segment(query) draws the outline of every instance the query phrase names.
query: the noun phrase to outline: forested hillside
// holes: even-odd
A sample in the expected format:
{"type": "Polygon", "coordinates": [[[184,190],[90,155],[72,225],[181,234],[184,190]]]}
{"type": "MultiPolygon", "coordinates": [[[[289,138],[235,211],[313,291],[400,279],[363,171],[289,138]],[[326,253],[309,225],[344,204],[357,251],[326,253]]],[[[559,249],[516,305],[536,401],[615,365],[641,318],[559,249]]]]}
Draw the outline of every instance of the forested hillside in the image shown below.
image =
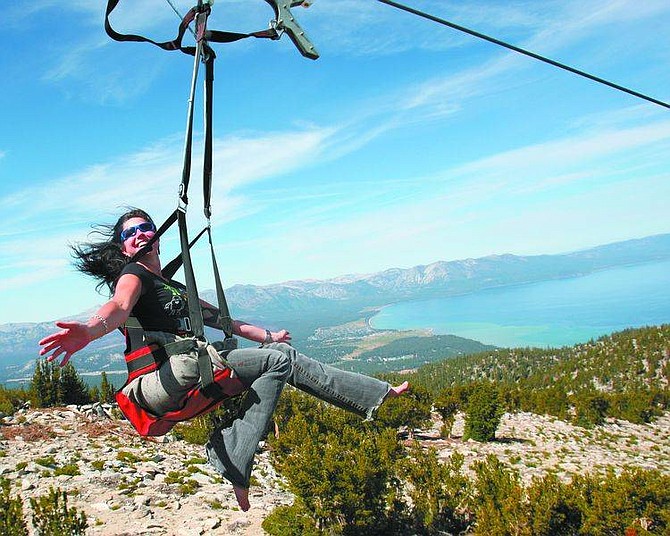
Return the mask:
{"type": "Polygon", "coordinates": [[[592,420],[597,423],[598,417],[613,416],[636,422],[646,422],[668,405],[670,376],[670,324],[619,332],[588,343],[560,349],[497,349],[463,357],[458,357],[422,367],[416,372],[415,381],[435,394],[448,390],[459,392],[476,382],[490,381],[495,383],[509,410],[523,410],[550,414],[563,418],[573,416],[580,411],[595,412],[592,420]]]}

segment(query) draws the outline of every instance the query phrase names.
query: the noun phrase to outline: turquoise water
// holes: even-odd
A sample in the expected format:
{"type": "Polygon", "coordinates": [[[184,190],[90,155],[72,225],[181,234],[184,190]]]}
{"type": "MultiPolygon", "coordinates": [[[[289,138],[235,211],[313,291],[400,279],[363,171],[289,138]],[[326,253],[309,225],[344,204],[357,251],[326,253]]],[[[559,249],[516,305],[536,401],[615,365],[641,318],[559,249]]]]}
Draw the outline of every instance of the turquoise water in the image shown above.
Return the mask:
{"type": "Polygon", "coordinates": [[[615,268],[579,277],[491,289],[453,297],[399,303],[386,307],[371,319],[371,326],[380,329],[412,329],[431,328],[435,334],[452,334],[503,347],[556,347],[571,345],[627,328],[670,323],[670,261],[615,268]]]}

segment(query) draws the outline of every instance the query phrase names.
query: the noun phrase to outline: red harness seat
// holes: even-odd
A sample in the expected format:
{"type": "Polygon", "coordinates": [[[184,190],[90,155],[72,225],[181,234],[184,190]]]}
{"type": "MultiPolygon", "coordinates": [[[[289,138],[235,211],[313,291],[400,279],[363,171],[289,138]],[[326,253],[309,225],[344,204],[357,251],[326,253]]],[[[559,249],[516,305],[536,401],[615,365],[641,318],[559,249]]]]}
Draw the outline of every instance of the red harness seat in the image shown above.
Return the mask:
{"type": "Polygon", "coordinates": [[[195,385],[184,397],[183,405],[180,409],[158,416],[154,415],[129,398],[123,393],[123,389],[129,382],[138,377],[157,370],[165,357],[169,355],[168,347],[162,347],[153,344],[141,348],[124,356],[128,370],[128,378],[122,389],[116,393],[115,397],[121,411],[141,436],[161,436],[170,431],[177,423],[191,419],[215,409],[227,398],[241,393],[245,388],[240,380],[232,376],[232,368],[215,369],[213,375],[214,381],[220,388],[219,396],[204,395],[202,383],[195,385]]]}

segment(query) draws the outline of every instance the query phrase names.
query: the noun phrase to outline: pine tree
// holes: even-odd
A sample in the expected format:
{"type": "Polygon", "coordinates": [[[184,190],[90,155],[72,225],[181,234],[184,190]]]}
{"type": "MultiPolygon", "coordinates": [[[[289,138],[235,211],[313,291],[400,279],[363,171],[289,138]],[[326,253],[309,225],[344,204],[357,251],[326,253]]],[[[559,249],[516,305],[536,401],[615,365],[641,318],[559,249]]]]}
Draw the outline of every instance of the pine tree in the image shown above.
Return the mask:
{"type": "Polygon", "coordinates": [[[46,363],[49,379],[47,383],[49,389],[48,394],[48,398],[49,402],[48,407],[50,407],[62,404],[63,399],[63,395],[61,383],[61,370],[60,366],[53,362],[48,362],[46,363]]]}
{"type": "Polygon", "coordinates": [[[89,397],[92,402],[102,402],[102,400],[100,390],[98,386],[92,386],[89,390],[89,397]]]}
{"type": "Polygon", "coordinates": [[[30,389],[31,401],[35,407],[44,407],[44,396],[46,392],[46,385],[47,379],[44,373],[43,360],[37,360],[31,383],[30,389]]]}
{"type": "Polygon", "coordinates": [[[54,363],[43,360],[38,360],[34,372],[30,390],[32,399],[36,407],[52,407],[60,403],[60,367],[54,363]]]}
{"type": "Polygon", "coordinates": [[[450,390],[444,390],[437,398],[434,403],[435,409],[441,416],[443,423],[441,431],[441,436],[449,439],[456,415],[460,407],[461,402],[457,395],[450,390]]]}
{"type": "Polygon", "coordinates": [[[107,376],[104,370],[101,374],[100,395],[100,402],[105,403],[111,403],[114,399],[114,386],[108,382],[107,376]]]}
{"type": "Polygon", "coordinates": [[[495,440],[495,432],[500,422],[503,413],[503,409],[500,403],[497,391],[491,384],[479,384],[474,389],[469,398],[466,413],[465,422],[464,439],[473,439],[481,442],[495,440]]]}
{"type": "Polygon", "coordinates": [[[58,402],[62,404],[76,404],[78,405],[90,403],[90,399],[88,389],[85,383],[81,378],[72,364],[68,363],[62,370],[62,374],[60,375],[59,392],[61,397],[58,402]]]}

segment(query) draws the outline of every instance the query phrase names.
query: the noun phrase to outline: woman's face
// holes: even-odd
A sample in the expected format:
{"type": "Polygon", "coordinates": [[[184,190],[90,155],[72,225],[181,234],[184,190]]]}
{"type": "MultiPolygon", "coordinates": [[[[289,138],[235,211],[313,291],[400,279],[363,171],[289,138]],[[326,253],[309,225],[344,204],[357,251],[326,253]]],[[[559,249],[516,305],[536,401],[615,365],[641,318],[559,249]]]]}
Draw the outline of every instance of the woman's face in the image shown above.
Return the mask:
{"type": "MultiPolygon", "coordinates": [[[[121,232],[122,251],[126,256],[131,257],[137,253],[154,235],[156,231],[154,224],[141,217],[134,217],[124,222],[121,232]]],[[[153,246],[151,252],[158,252],[159,241],[156,241],[153,246]]]]}

